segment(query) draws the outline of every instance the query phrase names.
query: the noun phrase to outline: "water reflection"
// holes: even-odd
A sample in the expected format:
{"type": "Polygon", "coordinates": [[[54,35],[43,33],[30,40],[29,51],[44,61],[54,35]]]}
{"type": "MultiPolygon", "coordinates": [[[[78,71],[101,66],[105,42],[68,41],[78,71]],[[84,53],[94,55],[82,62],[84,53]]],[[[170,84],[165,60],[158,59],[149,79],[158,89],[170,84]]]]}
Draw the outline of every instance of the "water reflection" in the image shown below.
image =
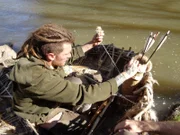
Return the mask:
{"type": "MultiPolygon", "coordinates": [[[[30,1],[26,0],[22,1],[16,0],[1,0],[0,7],[0,16],[1,20],[0,25],[0,42],[13,42],[15,45],[15,49],[18,50],[21,45],[25,40],[29,33],[36,28],[45,23],[54,23],[61,24],[70,29],[75,34],[77,43],[82,44],[89,40],[95,32],[96,26],[100,25],[105,31],[106,35],[104,40],[104,44],[113,43],[119,47],[125,47],[126,50],[130,47],[137,52],[141,50],[144,46],[145,41],[151,31],[154,32],[160,31],[162,35],[169,30],[172,31],[167,41],[157,53],[153,56],[152,61],[154,65],[153,70],[154,77],[160,82],[160,86],[155,86],[155,92],[168,98],[171,97],[179,100],[179,96],[175,97],[172,95],[179,93],[180,83],[179,75],[180,73],[180,55],[179,51],[180,41],[180,0],[175,0],[171,1],[167,0],[153,0],[149,1],[137,0],[130,0],[126,1],[122,0],[114,0],[110,1],[104,0],[93,0],[89,1],[79,0],[68,1],[64,0],[59,1],[57,0],[40,0],[30,1]]],[[[149,57],[154,48],[147,53],[149,57]]],[[[158,39],[156,44],[158,43],[158,39]]]]}

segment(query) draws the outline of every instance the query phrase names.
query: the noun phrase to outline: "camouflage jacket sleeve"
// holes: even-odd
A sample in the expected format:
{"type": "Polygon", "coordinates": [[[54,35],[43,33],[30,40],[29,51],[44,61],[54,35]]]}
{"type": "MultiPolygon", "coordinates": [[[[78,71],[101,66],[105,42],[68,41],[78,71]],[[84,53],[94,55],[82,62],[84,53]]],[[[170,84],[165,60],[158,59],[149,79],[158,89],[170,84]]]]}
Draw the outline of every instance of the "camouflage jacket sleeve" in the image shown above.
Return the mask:
{"type": "Polygon", "coordinates": [[[68,64],[72,64],[73,61],[81,57],[85,56],[85,55],[82,49],[81,45],[76,45],[75,47],[75,44],[72,48],[72,54],[71,52],[72,57],[69,59],[68,64]]]}
{"type": "Polygon", "coordinates": [[[53,71],[49,72],[45,71],[41,75],[39,70],[37,69],[36,68],[34,72],[33,70],[33,78],[31,84],[31,86],[27,87],[27,89],[30,93],[33,92],[35,97],[34,98],[42,99],[63,103],[68,103],[73,105],[85,103],[94,103],[96,102],[105,100],[111,96],[111,94],[112,94],[116,93],[118,89],[117,86],[115,79],[112,79],[102,83],[91,85],[86,86],[81,84],[75,84],[63,78],[64,71],[63,70],[53,71]]]}

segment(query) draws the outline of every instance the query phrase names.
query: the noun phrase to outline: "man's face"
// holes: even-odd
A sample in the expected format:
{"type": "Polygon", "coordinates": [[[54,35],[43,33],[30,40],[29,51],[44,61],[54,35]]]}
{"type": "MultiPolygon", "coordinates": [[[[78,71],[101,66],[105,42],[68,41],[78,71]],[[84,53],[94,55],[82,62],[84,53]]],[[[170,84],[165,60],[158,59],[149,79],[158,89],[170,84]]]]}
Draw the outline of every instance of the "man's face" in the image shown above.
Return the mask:
{"type": "Polygon", "coordinates": [[[62,47],[63,45],[63,51],[60,53],[56,55],[55,54],[55,58],[52,62],[52,66],[55,66],[53,67],[58,66],[64,66],[71,56],[71,54],[72,48],[71,43],[63,43],[62,47]]]}

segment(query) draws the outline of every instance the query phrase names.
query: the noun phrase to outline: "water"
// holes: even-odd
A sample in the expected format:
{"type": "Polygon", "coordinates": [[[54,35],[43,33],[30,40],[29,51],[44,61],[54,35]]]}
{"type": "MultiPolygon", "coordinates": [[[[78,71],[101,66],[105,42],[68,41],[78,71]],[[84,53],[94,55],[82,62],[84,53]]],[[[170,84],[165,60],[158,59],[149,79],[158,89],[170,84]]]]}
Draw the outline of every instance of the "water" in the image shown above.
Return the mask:
{"type": "Polygon", "coordinates": [[[90,40],[94,34],[96,26],[102,26],[105,32],[104,44],[113,43],[119,47],[125,47],[126,50],[130,47],[137,52],[143,48],[147,37],[149,36],[150,32],[161,32],[154,46],[147,54],[148,57],[157,45],[161,36],[165,34],[169,30],[171,31],[170,35],[165,43],[152,58],[153,66],[153,74],[155,79],[157,79],[160,85],[154,88],[157,102],[156,103],[160,111],[165,110],[169,107],[171,103],[177,102],[180,98],[180,81],[179,77],[180,73],[180,48],[179,50],[180,42],[180,0],[146,0],[148,1],[140,0],[130,0],[126,1],[122,0],[114,0],[110,1],[102,0],[93,0],[89,1],[79,0],[68,1],[64,0],[36,0],[32,1],[26,0],[0,0],[0,42],[10,42],[14,43],[16,52],[20,47],[30,33],[41,25],[47,23],[55,23],[60,24],[69,29],[73,32],[76,38],[76,44],[83,44],[90,40]]]}

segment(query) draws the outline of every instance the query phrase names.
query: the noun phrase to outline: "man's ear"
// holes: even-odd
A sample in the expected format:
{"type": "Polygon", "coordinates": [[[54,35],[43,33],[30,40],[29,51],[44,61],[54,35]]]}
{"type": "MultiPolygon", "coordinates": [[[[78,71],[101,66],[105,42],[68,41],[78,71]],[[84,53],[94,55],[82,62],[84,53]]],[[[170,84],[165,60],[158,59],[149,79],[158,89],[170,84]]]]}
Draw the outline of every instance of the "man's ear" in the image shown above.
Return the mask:
{"type": "Polygon", "coordinates": [[[47,53],[46,56],[47,61],[53,61],[55,58],[56,57],[54,53],[47,53]]]}

